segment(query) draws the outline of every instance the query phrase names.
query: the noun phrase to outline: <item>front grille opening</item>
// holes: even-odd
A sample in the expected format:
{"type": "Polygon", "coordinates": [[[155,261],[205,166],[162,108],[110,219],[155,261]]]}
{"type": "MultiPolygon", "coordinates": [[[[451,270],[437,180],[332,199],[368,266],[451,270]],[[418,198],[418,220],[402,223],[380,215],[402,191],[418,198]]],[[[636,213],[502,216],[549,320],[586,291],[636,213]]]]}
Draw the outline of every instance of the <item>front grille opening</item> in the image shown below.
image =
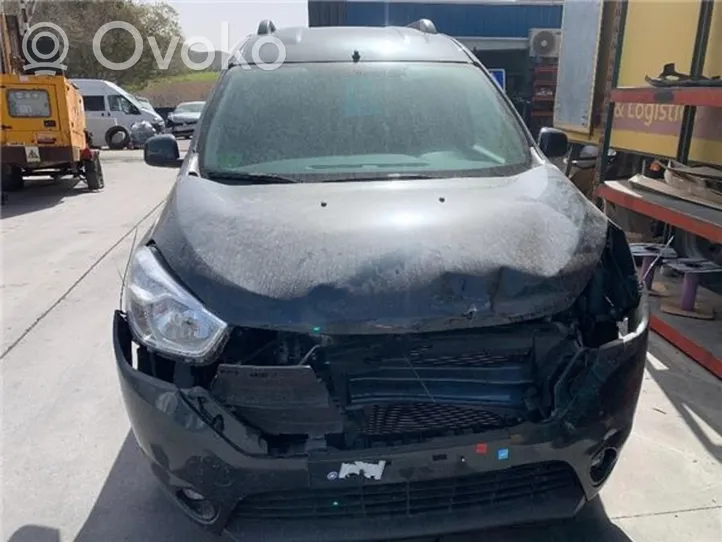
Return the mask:
{"type": "Polygon", "coordinates": [[[417,432],[450,431],[461,430],[478,431],[496,428],[505,427],[508,422],[501,416],[486,410],[460,407],[449,405],[423,404],[412,403],[410,404],[374,405],[366,408],[362,428],[362,434],[369,436],[396,435],[417,432]]]}
{"type": "Polygon", "coordinates": [[[546,356],[558,363],[569,339],[565,332],[553,324],[536,322],[502,328],[411,334],[314,336],[296,333],[246,329],[235,330],[219,361],[219,370],[210,388],[215,398],[244,423],[253,427],[266,442],[272,455],[295,455],[325,447],[334,451],[419,443],[431,439],[484,433],[544,418],[544,408],[538,368],[546,356]]]}
{"type": "Polygon", "coordinates": [[[506,363],[511,363],[529,360],[529,351],[519,355],[492,353],[483,351],[475,352],[466,352],[454,355],[438,356],[425,356],[425,350],[431,347],[427,345],[426,347],[420,347],[411,351],[408,357],[408,361],[416,367],[453,367],[457,368],[476,367],[506,363]]]}
{"type": "Polygon", "coordinates": [[[364,408],[359,417],[360,436],[358,444],[372,445],[377,442],[387,441],[396,445],[434,438],[474,434],[508,427],[520,423],[521,419],[503,415],[484,409],[440,404],[408,403],[404,404],[372,405],[364,408]]]}
{"type": "MultiPolygon", "coordinates": [[[[308,435],[292,434],[270,435],[244,418],[244,422],[263,435],[269,451],[273,456],[285,456],[302,454],[314,448],[331,448],[335,450],[366,449],[382,446],[398,446],[419,443],[433,439],[476,434],[511,427],[523,422],[525,418],[499,414],[488,410],[438,404],[409,403],[405,404],[372,405],[348,414],[349,422],[346,432],[339,434],[326,434],[323,439],[309,440],[308,435]]],[[[236,412],[237,416],[243,420],[243,415],[236,412]]]]}
{"type": "Polygon", "coordinates": [[[410,517],[431,513],[448,513],[475,509],[482,513],[492,513],[495,506],[512,504],[521,508],[531,506],[545,499],[554,498],[563,493],[581,492],[578,479],[570,466],[562,462],[547,462],[451,478],[417,481],[405,483],[346,485],[337,488],[307,489],[295,491],[271,492],[249,496],[239,503],[234,515],[241,519],[268,520],[316,520],[381,518],[388,519],[410,517]]]}

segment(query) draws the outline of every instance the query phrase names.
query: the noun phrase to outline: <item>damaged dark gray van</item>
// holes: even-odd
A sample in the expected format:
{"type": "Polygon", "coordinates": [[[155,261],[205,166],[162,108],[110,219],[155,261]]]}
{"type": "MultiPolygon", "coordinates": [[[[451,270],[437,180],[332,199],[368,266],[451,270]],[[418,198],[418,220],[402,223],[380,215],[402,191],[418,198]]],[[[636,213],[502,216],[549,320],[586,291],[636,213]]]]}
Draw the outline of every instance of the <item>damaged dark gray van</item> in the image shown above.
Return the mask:
{"type": "Polygon", "coordinates": [[[180,167],[178,179],[158,220],[134,251],[125,283],[124,308],[115,313],[113,329],[118,374],[135,437],[164,489],[189,517],[216,533],[225,531],[235,540],[356,541],[444,534],[529,521],[571,517],[596,495],[611,472],[631,430],[643,373],[648,333],[647,306],[625,236],[548,161],[566,151],[565,135],[546,129],[536,144],[489,73],[467,49],[424,22],[405,28],[274,28],[268,24],[239,51],[243,61],[224,72],[207,102],[191,148],[182,160],[172,135],[148,140],[144,154],[149,165],[180,167]],[[286,49],[283,65],[268,69],[277,52],[253,46],[271,37],[286,49]]]}

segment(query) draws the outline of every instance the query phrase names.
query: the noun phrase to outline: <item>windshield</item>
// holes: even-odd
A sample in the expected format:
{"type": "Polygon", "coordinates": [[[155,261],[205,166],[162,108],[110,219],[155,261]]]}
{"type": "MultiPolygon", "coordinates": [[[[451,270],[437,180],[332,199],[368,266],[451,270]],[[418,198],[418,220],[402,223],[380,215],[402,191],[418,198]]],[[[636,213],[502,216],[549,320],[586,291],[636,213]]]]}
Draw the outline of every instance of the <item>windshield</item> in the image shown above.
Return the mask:
{"type": "Polygon", "coordinates": [[[477,67],[468,64],[414,63],[321,63],[286,64],[277,70],[231,70],[224,79],[206,116],[199,141],[199,159],[202,172],[250,172],[276,174],[308,181],[347,177],[370,179],[415,173],[421,176],[483,176],[516,174],[528,168],[531,159],[529,145],[517,120],[503,101],[492,80],[477,67]]]}
{"type": "Polygon", "coordinates": [[[175,108],[175,113],[201,113],[204,106],[204,102],[199,102],[195,103],[186,103],[180,104],[175,108]]]}

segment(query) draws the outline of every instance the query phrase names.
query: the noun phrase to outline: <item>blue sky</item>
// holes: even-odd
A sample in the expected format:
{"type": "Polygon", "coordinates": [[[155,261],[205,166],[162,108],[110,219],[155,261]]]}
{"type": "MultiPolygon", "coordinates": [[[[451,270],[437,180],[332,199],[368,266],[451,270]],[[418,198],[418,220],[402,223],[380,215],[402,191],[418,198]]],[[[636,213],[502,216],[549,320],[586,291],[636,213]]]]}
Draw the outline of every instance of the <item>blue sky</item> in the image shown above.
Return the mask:
{"type": "MultiPolygon", "coordinates": [[[[194,36],[202,36],[210,40],[215,48],[228,50],[250,33],[255,32],[261,19],[272,19],[277,26],[308,26],[307,0],[268,0],[264,1],[254,0],[165,0],[177,10],[186,38],[194,36]],[[222,25],[225,20],[228,24],[228,44],[223,44],[222,33],[222,25]]],[[[196,45],[193,49],[202,49],[202,46],[196,45]]]]}

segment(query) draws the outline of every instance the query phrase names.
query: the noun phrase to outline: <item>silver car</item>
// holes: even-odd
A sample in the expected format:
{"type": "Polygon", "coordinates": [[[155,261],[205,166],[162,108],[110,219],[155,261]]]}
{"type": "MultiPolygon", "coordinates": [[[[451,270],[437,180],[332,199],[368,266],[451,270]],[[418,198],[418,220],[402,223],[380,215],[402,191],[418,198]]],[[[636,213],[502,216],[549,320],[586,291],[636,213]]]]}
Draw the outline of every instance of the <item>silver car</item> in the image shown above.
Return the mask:
{"type": "Polygon", "coordinates": [[[166,121],[166,127],[168,132],[178,137],[190,138],[194,132],[195,128],[205,104],[205,102],[199,101],[194,102],[185,102],[178,105],[173,112],[170,113],[166,121]]]}

